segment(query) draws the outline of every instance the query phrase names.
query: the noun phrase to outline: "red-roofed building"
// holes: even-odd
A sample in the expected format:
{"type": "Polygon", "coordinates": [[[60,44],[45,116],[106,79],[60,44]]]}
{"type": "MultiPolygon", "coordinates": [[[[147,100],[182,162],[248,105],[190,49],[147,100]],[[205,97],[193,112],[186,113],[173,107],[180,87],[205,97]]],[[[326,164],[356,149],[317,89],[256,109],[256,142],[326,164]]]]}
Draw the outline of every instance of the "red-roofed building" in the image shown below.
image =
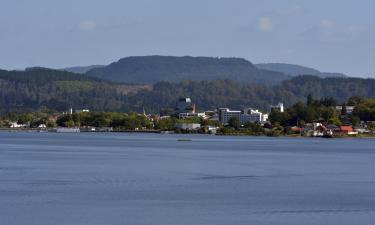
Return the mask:
{"type": "Polygon", "coordinates": [[[358,134],[358,132],[354,130],[352,126],[340,126],[340,130],[341,134],[354,135],[358,134]]]}

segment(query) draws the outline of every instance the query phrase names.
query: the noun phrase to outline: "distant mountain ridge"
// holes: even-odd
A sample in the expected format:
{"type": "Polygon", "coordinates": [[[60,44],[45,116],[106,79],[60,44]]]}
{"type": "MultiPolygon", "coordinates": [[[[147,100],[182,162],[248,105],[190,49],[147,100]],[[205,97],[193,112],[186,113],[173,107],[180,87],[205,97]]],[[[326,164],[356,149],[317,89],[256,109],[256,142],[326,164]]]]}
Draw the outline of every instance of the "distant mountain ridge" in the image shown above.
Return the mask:
{"type": "MultiPolygon", "coordinates": [[[[205,80],[228,79],[240,82],[252,82],[273,85],[296,76],[303,75],[311,75],[323,78],[332,77],[349,77],[341,73],[330,73],[324,72],[308,67],[298,65],[281,63],[272,63],[252,64],[250,61],[240,58],[193,57],[189,56],[178,57],[174,56],[156,56],[135,56],[123,58],[106,66],[102,65],[80,66],[64,68],[59,70],[80,74],[115,82],[133,84],[154,84],[161,81],[174,82],[178,82],[186,80],[199,81],[205,80]]],[[[30,71],[37,69],[49,69],[41,67],[30,67],[25,70],[30,71]]]]}
{"type": "Polygon", "coordinates": [[[199,81],[204,80],[229,79],[240,82],[252,82],[268,84],[275,84],[292,77],[283,73],[272,71],[259,69],[250,62],[241,58],[225,58],[203,57],[196,57],[186,56],[182,57],[168,56],[138,56],[136,57],[127,57],[122,59],[107,66],[99,68],[95,68],[87,72],[86,75],[112,81],[119,82],[139,84],[153,84],[161,81],[176,82],[187,80],[199,81]]]}
{"type": "Polygon", "coordinates": [[[322,78],[335,77],[347,77],[347,75],[340,73],[334,73],[322,72],[318,70],[311,68],[303,66],[291,64],[281,63],[263,63],[261,64],[255,64],[256,67],[260,69],[273,71],[278,72],[280,72],[291,76],[308,75],[312,75],[317,76],[322,78]]]}

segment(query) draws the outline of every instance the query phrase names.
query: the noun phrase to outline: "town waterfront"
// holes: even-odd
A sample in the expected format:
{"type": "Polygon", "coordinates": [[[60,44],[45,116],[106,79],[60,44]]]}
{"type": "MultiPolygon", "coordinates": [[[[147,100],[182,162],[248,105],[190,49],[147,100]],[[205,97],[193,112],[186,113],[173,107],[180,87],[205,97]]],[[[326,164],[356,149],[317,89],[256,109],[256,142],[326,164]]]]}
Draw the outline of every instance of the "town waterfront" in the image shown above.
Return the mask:
{"type": "Polygon", "coordinates": [[[25,132],[0,132],[0,224],[15,225],[23,224],[34,225],[46,224],[63,225],[100,225],[104,224],[115,225],[125,224],[140,225],[158,224],[169,225],[219,225],[236,224],[315,225],[326,224],[349,225],[355,224],[372,225],[375,218],[375,139],[336,139],[241,137],[201,135],[178,135],[111,133],[47,133],[25,132]]]}

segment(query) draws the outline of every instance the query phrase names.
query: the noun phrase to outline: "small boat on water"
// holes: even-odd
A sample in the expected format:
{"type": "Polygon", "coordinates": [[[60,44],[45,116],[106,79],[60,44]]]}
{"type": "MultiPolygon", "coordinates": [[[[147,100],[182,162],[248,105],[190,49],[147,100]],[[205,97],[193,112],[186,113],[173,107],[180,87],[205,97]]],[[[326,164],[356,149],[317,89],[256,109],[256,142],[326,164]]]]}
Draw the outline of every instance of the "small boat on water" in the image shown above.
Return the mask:
{"type": "Polygon", "coordinates": [[[160,131],[161,134],[173,134],[176,132],[172,131],[160,131]]]}

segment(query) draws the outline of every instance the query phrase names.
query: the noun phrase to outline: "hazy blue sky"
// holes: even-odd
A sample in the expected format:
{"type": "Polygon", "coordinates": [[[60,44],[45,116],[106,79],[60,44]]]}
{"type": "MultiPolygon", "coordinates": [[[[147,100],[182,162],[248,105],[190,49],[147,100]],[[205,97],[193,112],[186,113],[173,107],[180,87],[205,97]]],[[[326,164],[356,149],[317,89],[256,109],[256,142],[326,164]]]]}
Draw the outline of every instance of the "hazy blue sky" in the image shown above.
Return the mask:
{"type": "Polygon", "coordinates": [[[223,57],[230,56],[243,57],[255,63],[266,62],[280,62],[300,64],[313,67],[325,71],[344,72],[352,75],[375,76],[375,1],[370,0],[182,0],[50,0],[0,0],[0,68],[11,69],[18,69],[30,66],[64,67],[69,66],[97,64],[106,64],[126,56],[159,54],[166,55],[218,56],[223,57]]]}

